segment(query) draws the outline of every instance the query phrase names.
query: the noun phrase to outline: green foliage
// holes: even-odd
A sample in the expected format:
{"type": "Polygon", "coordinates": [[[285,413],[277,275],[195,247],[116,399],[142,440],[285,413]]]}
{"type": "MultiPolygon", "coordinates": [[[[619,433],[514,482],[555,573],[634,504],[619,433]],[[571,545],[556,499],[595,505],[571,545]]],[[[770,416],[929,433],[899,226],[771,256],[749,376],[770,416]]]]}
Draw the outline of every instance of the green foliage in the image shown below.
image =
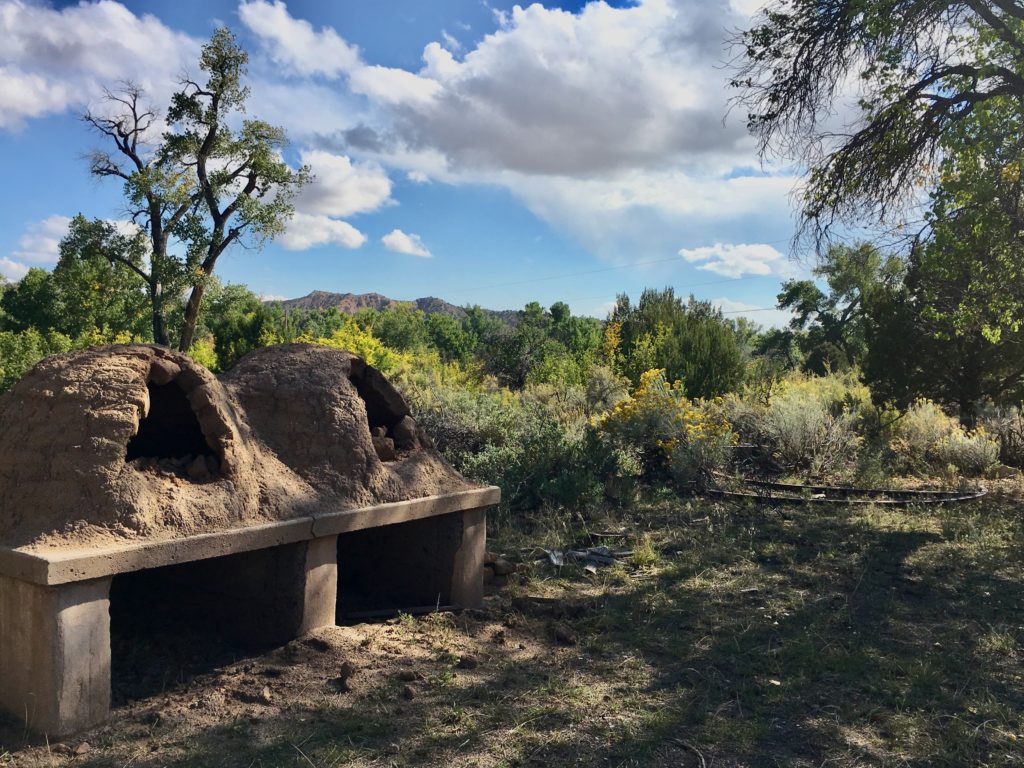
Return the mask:
{"type": "Polygon", "coordinates": [[[664,369],[667,380],[682,381],[687,395],[692,398],[711,398],[733,390],[742,382],[745,364],[734,327],[709,302],[698,302],[692,298],[684,305],[670,287],[662,291],[644,290],[636,307],[631,304],[628,296],[620,295],[610,321],[617,325],[620,338],[616,351],[619,368],[636,385],[640,384],[641,377],[647,370],[664,369]]]}
{"type": "Polygon", "coordinates": [[[482,482],[495,483],[502,487],[504,507],[514,510],[528,510],[549,507],[581,508],[602,499],[604,474],[615,464],[615,457],[587,429],[565,429],[548,406],[535,400],[531,402],[519,395],[506,390],[474,392],[458,388],[441,387],[434,390],[429,400],[417,409],[416,417],[453,465],[467,476],[482,482]]]}
{"type": "Polygon", "coordinates": [[[97,329],[112,335],[125,334],[132,338],[145,339],[148,334],[147,299],[132,268],[143,263],[144,244],[138,237],[122,234],[112,225],[101,220],[90,221],[79,215],[72,220],[68,233],[60,244],[60,258],[51,273],[35,267],[3,294],[2,303],[4,311],[3,328],[13,331],[52,330],[73,338],[97,329]]]}
{"type": "Polygon", "coordinates": [[[786,344],[796,341],[799,346],[804,370],[819,375],[859,366],[867,351],[869,313],[880,293],[897,284],[902,276],[902,264],[897,258],[884,256],[875,246],[863,242],[853,246],[837,245],[830,247],[814,271],[815,277],[825,280],[829,290],[826,294],[811,280],[791,280],[784,283],[778,297],[778,307],[795,312],[790,326],[794,333],[787,337],[775,336],[769,346],[778,358],[787,359],[786,344]]]}
{"type": "Polygon", "coordinates": [[[370,365],[387,374],[394,372],[409,358],[386,346],[369,331],[364,329],[352,318],[347,318],[345,322],[327,337],[299,336],[299,342],[318,344],[352,352],[361,357],[370,365]]]}
{"type": "Polygon", "coordinates": [[[190,354],[197,359],[197,345],[207,342],[204,331],[212,336],[212,354],[203,354],[204,365],[215,370],[226,370],[247,353],[276,339],[273,329],[274,313],[266,308],[257,296],[242,285],[232,284],[223,287],[214,279],[209,287],[206,305],[199,324],[201,340],[193,344],[190,354]],[[215,364],[211,365],[206,361],[212,359],[215,364]]]}
{"type": "Polygon", "coordinates": [[[821,377],[793,374],[774,382],[770,388],[749,388],[744,396],[736,395],[726,398],[723,404],[724,413],[744,442],[767,446],[776,461],[787,470],[805,473],[811,476],[831,475],[850,468],[865,440],[865,434],[876,420],[868,389],[858,382],[855,371],[821,377]]]}
{"type": "Polygon", "coordinates": [[[435,348],[446,362],[468,363],[471,359],[478,342],[472,331],[466,330],[465,326],[450,316],[439,313],[433,313],[426,319],[426,329],[430,344],[435,348]]]}
{"type": "Polygon", "coordinates": [[[827,238],[835,222],[861,227],[872,220],[898,222],[923,185],[931,186],[930,170],[950,151],[944,140],[977,111],[1002,97],[1020,103],[1024,92],[1024,32],[1019,3],[900,0],[774,0],[755,18],[754,25],[738,39],[743,52],[732,84],[741,90],[740,102],[748,108],[748,127],[760,138],[763,151],[778,149],[812,169],[803,192],[803,221],[820,238],[827,238]],[[833,132],[830,123],[839,97],[855,79],[858,87],[860,115],[840,137],[833,132]]]}
{"type": "Polygon", "coordinates": [[[0,392],[6,391],[34,365],[46,356],[70,350],[73,344],[71,339],[64,335],[54,331],[42,332],[35,329],[29,329],[20,332],[0,331],[0,392]]]}
{"type": "Polygon", "coordinates": [[[356,320],[363,329],[369,330],[386,345],[396,350],[406,351],[424,348],[428,341],[428,336],[425,313],[416,309],[413,304],[400,303],[396,307],[381,311],[370,309],[360,311],[356,316],[356,320]]]}

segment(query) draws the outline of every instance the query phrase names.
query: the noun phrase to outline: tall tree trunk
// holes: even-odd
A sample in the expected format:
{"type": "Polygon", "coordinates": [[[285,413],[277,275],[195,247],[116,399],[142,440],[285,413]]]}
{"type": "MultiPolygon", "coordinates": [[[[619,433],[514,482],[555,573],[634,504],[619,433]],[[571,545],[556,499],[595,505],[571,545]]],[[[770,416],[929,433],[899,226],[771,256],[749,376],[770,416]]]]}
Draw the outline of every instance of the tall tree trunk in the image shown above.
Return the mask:
{"type": "Polygon", "coordinates": [[[155,344],[167,347],[170,346],[169,339],[167,334],[166,321],[164,314],[162,286],[159,282],[153,281],[150,287],[152,310],[153,340],[155,344]]]}
{"type": "Polygon", "coordinates": [[[194,286],[188,300],[185,310],[185,314],[182,326],[178,348],[182,353],[187,353],[192,344],[203,297],[205,290],[205,282],[200,282],[194,286]]]}

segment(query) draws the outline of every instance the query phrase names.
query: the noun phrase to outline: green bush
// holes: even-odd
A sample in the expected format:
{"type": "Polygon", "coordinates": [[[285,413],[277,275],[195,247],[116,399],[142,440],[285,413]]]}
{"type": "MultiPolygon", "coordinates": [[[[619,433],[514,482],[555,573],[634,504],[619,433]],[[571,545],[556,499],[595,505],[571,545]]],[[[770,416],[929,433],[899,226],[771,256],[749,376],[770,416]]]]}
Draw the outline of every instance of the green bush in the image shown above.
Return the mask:
{"type": "Polygon", "coordinates": [[[923,475],[948,472],[951,467],[968,476],[980,475],[997,463],[999,458],[999,443],[982,428],[967,433],[956,419],[948,415],[936,404],[929,400],[918,400],[907,411],[895,427],[891,446],[900,468],[906,471],[923,475]]]}
{"type": "Polygon", "coordinates": [[[419,396],[416,417],[449,461],[466,476],[477,481],[499,485],[503,492],[502,506],[507,509],[519,510],[555,507],[579,509],[600,501],[604,495],[606,474],[616,474],[618,457],[591,430],[581,423],[566,425],[549,403],[505,390],[471,391],[454,387],[439,386],[432,389],[429,397],[419,396]]]}

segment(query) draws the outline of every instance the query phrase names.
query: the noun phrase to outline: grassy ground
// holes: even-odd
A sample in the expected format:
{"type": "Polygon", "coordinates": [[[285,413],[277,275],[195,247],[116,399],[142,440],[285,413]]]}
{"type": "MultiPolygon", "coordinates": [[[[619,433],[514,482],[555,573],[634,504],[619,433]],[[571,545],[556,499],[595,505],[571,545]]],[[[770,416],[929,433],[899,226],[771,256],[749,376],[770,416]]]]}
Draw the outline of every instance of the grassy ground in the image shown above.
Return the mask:
{"type": "Polygon", "coordinates": [[[616,541],[637,548],[631,564],[588,575],[575,567],[527,566],[489,600],[485,611],[331,629],[263,656],[237,660],[151,698],[119,707],[112,724],[56,747],[26,744],[16,726],[0,731],[0,765],[189,766],[974,766],[1024,766],[1024,523],[1018,502],[1009,497],[948,509],[750,507],[666,498],[649,501],[627,516],[574,526],[540,522],[531,532],[498,526],[491,547],[529,563],[537,545],[616,541]],[[621,538],[590,538],[586,530],[624,533],[621,538]]]}

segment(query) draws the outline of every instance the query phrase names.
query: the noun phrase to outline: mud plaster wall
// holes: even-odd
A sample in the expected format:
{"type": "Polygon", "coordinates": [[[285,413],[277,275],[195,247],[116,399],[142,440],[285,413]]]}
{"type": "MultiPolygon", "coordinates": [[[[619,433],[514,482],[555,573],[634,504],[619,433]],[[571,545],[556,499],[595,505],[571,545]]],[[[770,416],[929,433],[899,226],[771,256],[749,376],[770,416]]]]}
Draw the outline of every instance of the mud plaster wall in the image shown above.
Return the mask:
{"type": "Polygon", "coordinates": [[[407,416],[409,408],[383,377],[352,354],[310,345],[286,345],[259,350],[242,359],[222,380],[184,356],[156,346],[137,345],[99,348],[56,356],[41,362],[0,399],[0,544],[15,547],[106,544],[133,538],[167,539],[300,516],[319,509],[354,507],[425,496],[472,487],[442,460],[407,416]],[[173,384],[184,393],[212,455],[209,474],[196,480],[183,471],[164,471],[137,458],[129,463],[128,447],[150,411],[150,388],[173,384]],[[396,430],[407,438],[393,461],[381,462],[358,385],[372,392],[370,409],[381,411],[391,423],[381,428],[390,435],[376,440],[396,444],[396,430]]]}

